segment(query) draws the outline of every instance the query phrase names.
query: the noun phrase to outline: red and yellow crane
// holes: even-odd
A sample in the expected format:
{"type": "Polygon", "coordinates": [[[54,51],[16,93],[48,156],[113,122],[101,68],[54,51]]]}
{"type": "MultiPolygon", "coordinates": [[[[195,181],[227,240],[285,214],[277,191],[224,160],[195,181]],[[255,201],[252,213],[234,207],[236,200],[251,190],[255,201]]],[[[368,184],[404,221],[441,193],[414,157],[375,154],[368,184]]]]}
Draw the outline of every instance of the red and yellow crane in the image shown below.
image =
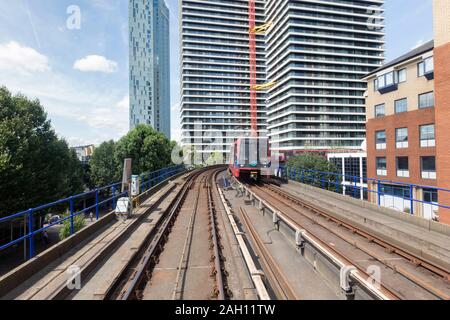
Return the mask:
{"type": "Polygon", "coordinates": [[[260,90],[265,90],[275,85],[275,82],[271,82],[264,84],[258,85],[257,80],[257,63],[256,58],[257,54],[256,43],[256,35],[263,34],[272,26],[271,22],[260,26],[256,26],[256,9],[255,0],[249,0],[249,44],[250,50],[249,54],[250,60],[250,100],[251,122],[251,137],[258,137],[258,113],[257,92],[260,90]]]}
{"type": "Polygon", "coordinates": [[[250,60],[250,99],[251,121],[251,137],[258,137],[258,121],[257,92],[256,88],[257,84],[257,73],[256,50],[256,15],[255,0],[249,0],[249,26],[250,60]]]}

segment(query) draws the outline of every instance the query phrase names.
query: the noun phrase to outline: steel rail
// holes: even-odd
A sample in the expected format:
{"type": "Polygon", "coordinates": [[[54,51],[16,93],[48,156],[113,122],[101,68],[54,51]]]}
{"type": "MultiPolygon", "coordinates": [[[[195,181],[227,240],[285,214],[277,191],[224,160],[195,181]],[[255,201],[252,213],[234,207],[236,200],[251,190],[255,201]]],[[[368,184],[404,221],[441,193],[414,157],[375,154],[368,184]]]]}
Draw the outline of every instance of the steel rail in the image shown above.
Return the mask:
{"type": "Polygon", "coordinates": [[[189,193],[195,184],[196,179],[209,171],[215,169],[210,167],[201,169],[188,176],[183,186],[167,210],[167,213],[155,232],[156,233],[149,244],[143,244],[136,254],[135,258],[130,260],[125,267],[115,283],[110,289],[108,297],[120,300],[136,300],[142,298],[142,292],[152,275],[152,270],[156,264],[159,254],[163,251],[163,247],[181,209],[189,193]]]}
{"type": "Polygon", "coordinates": [[[147,272],[156,261],[157,251],[161,251],[163,244],[166,240],[165,234],[168,233],[171,226],[179,212],[181,205],[187,197],[187,195],[195,180],[204,170],[199,170],[190,176],[185,183],[175,200],[170,206],[169,213],[164,220],[158,231],[157,235],[145,250],[132,274],[130,278],[126,278],[125,272],[130,271],[133,262],[131,259],[120,278],[125,278],[126,282],[120,291],[116,299],[119,300],[136,300],[140,298],[142,287],[145,282],[145,278],[151,276],[147,272]]]}
{"type": "MultiPolygon", "coordinates": [[[[302,236],[303,240],[309,243],[318,250],[331,261],[342,269],[348,267],[352,267],[353,263],[334,248],[318,238],[308,229],[296,222],[286,214],[276,209],[270,204],[257,195],[244,185],[239,182],[237,183],[262,204],[284,222],[290,228],[302,236]]],[[[400,299],[397,294],[380,284],[378,286],[373,284],[369,275],[363,270],[355,266],[354,270],[350,271],[350,275],[373,295],[379,299],[386,300],[398,300],[400,299]]]]}
{"type": "MultiPolygon", "coordinates": [[[[282,190],[267,185],[267,188],[292,202],[325,218],[367,239],[372,242],[377,244],[391,252],[396,254],[404,258],[415,265],[419,265],[432,272],[440,276],[446,280],[450,280],[450,273],[439,267],[431,264],[424,259],[398,247],[390,244],[373,234],[365,231],[331,215],[320,209],[282,190]]],[[[412,274],[402,267],[397,265],[393,262],[390,263],[375,253],[359,246],[355,242],[350,242],[353,244],[359,249],[365,252],[394,271],[399,273],[406,278],[412,281],[427,291],[442,299],[448,300],[450,299],[450,295],[430,285],[427,281],[412,274]]],[[[320,225],[328,230],[332,233],[345,241],[351,241],[341,234],[335,232],[319,221],[301,213],[298,209],[287,203],[283,201],[283,203],[315,223],[320,225]]]]}
{"type": "Polygon", "coordinates": [[[251,240],[254,245],[257,256],[261,258],[261,263],[263,264],[263,268],[265,269],[268,280],[276,294],[277,298],[283,300],[300,300],[291,286],[276,262],[273,258],[269,251],[268,251],[250,220],[246,211],[241,207],[240,209],[243,219],[244,224],[247,230],[251,240]]]}
{"type": "Polygon", "coordinates": [[[260,300],[267,301],[271,299],[264,282],[264,276],[261,271],[257,268],[249,250],[245,241],[244,235],[240,230],[237,224],[232,211],[225,198],[222,190],[217,186],[221,200],[226,212],[226,214],[232,227],[235,236],[238,242],[240,250],[243,256],[245,263],[250,274],[257,293],[260,300]]]}
{"type": "Polygon", "coordinates": [[[195,222],[199,208],[198,207],[201,186],[205,178],[204,176],[202,180],[199,184],[195,199],[193,209],[190,218],[185,241],[183,247],[183,249],[178,268],[175,285],[174,292],[173,290],[172,300],[182,300],[183,292],[183,288],[187,270],[190,254],[192,243],[193,233],[195,222]]]}
{"type": "Polygon", "coordinates": [[[226,298],[225,290],[224,279],[222,272],[222,265],[220,249],[219,242],[219,238],[217,228],[216,213],[216,209],[212,194],[211,184],[213,184],[216,179],[218,171],[212,174],[210,179],[207,183],[208,203],[210,219],[211,229],[211,235],[213,244],[214,258],[214,274],[216,279],[217,291],[218,300],[225,300],[226,298]]]}
{"type": "MultiPolygon", "coordinates": [[[[162,194],[155,203],[149,208],[128,228],[123,232],[119,234],[111,241],[105,243],[99,252],[84,262],[79,275],[83,277],[89,274],[100,262],[104,257],[112,251],[115,245],[123,240],[136,228],[137,224],[145,218],[151,210],[155,207],[167,196],[168,192],[174,188],[174,186],[169,186],[166,191],[162,190],[158,192],[162,194]]],[[[70,291],[67,287],[67,281],[65,281],[52,290],[45,299],[48,300],[61,300],[68,296],[70,291]]],[[[45,284],[40,284],[39,288],[32,295],[27,297],[27,300],[31,300],[46,288],[50,286],[50,284],[67,271],[66,269],[60,269],[53,273],[52,272],[52,277],[45,282],[45,284]]],[[[89,256],[90,251],[88,250],[76,258],[77,259],[70,264],[76,265],[78,261],[83,261],[84,257],[89,256]]],[[[99,242],[97,243],[103,243],[103,240],[109,238],[109,236],[115,232],[115,230],[108,230],[104,235],[103,233],[99,242]]]]}

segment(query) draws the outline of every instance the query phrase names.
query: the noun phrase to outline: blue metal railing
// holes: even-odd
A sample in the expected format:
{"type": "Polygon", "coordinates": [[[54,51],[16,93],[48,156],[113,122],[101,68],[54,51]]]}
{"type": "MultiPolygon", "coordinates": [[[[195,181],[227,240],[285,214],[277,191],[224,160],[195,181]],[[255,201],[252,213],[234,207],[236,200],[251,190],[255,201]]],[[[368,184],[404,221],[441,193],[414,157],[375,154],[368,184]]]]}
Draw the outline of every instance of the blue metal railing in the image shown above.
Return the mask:
{"type": "Polygon", "coordinates": [[[383,197],[388,196],[400,199],[409,203],[410,214],[414,216],[414,204],[417,203],[428,205],[437,208],[450,209],[450,206],[437,202],[431,202],[418,199],[414,196],[414,189],[430,190],[436,192],[450,192],[450,190],[433,186],[428,186],[403,183],[394,181],[360,177],[330,172],[324,172],[312,170],[289,168],[281,168],[282,174],[289,179],[295,181],[300,182],[339,193],[343,193],[343,190],[349,190],[353,191],[353,195],[370,194],[377,194],[377,205],[382,206],[383,197]],[[407,196],[401,196],[385,192],[382,190],[400,188],[402,192],[407,191],[407,196]],[[377,186],[376,190],[370,189],[364,185],[373,182],[377,186]]]}
{"type": "MultiPolygon", "coordinates": [[[[28,241],[28,258],[31,259],[35,256],[35,236],[42,233],[53,226],[61,224],[70,220],[70,233],[72,236],[75,232],[74,226],[76,216],[84,215],[95,210],[95,216],[98,221],[100,218],[100,210],[103,208],[109,208],[109,204],[114,209],[118,199],[129,195],[128,191],[121,193],[122,183],[116,183],[108,186],[98,188],[94,190],[67,198],[14,214],[0,219],[0,223],[11,222],[20,219],[24,219],[24,228],[26,229],[24,235],[5,244],[0,246],[0,252],[1,252],[23,241],[28,241]],[[70,213],[65,217],[37,229],[35,229],[36,215],[41,212],[56,207],[58,211],[64,211],[68,209],[70,213]],[[84,201],[94,199],[94,204],[77,212],[77,202],[84,201]]],[[[167,179],[185,170],[184,166],[180,165],[166,168],[153,172],[140,175],[141,181],[141,193],[145,192],[167,179]]]]}

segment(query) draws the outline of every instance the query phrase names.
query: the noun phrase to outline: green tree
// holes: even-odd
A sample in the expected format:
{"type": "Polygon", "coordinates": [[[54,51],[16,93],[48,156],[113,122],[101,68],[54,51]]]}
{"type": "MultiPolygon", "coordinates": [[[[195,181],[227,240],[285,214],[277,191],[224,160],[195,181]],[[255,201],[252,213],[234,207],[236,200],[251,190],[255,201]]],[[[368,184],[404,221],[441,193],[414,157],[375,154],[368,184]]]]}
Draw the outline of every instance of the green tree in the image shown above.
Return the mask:
{"type": "Polygon", "coordinates": [[[115,153],[116,162],[120,163],[118,175],[122,175],[123,163],[125,158],[133,158],[133,165],[132,170],[134,174],[140,174],[155,171],[168,166],[172,164],[171,156],[173,147],[176,145],[167,139],[163,134],[158,132],[151,127],[146,125],[140,125],[132,130],[117,143],[115,153]]]}
{"type": "Polygon", "coordinates": [[[75,153],[70,150],[66,141],[59,139],[52,128],[47,116],[38,100],[30,100],[22,95],[14,96],[3,86],[0,90],[0,216],[10,214],[56,200],[75,193],[83,191],[82,165],[78,160],[75,153]]]}
{"type": "Polygon", "coordinates": [[[305,183],[319,187],[321,187],[325,184],[325,189],[335,190],[342,179],[339,175],[340,173],[336,166],[321,155],[316,153],[303,153],[303,154],[296,156],[290,158],[287,163],[287,167],[292,173],[292,171],[296,172],[296,179],[300,181],[304,181],[305,183]],[[322,180],[327,181],[323,184],[322,180]]]}
{"type": "MultiPolygon", "coordinates": [[[[63,226],[60,230],[59,232],[59,236],[60,240],[63,240],[71,236],[71,223],[70,219],[64,221],[63,226]]],[[[81,230],[86,226],[86,220],[84,216],[83,215],[79,215],[74,218],[74,233],[76,233],[81,230]]]]}
{"type": "Polygon", "coordinates": [[[91,160],[89,164],[89,171],[91,184],[91,188],[97,186],[97,187],[106,186],[120,181],[120,164],[117,160],[115,156],[116,148],[116,142],[112,141],[105,142],[95,149],[91,160]]]}
{"type": "Polygon", "coordinates": [[[133,159],[133,165],[132,170],[134,174],[141,174],[155,171],[173,164],[171,158],[173,148],[176,146],[176,142],[169,141],[163,134],[156,131],[151,127],[146,125],[139,125],[122,138],[116,143],[112,141],[105,142],[96,149],[90,162],[90,179],[93,185],[98,187],[107,185],[121,181],[124,159],[129,158],[133,159]]]}

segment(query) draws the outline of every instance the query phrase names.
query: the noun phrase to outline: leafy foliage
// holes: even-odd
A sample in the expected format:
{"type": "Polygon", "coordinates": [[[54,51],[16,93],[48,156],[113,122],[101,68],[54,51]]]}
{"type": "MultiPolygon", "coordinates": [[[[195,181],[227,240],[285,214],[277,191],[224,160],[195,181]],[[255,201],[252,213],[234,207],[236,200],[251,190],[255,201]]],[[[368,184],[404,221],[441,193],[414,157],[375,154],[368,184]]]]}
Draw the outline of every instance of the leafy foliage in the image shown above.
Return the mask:
{"type": "MultiPolygon", "coordinates": [[[[63,240],[71,236],[71,220],[69,219],[65,221],[64,220],[63,226],[60,230],[59,234],[60,240],[63,240]]],[[[74,218],[74,233],[76,233],[82,229],[86,226],[86,220],[84,216],[83,215],[79,215],[74,218]]]]}
{"type": "Polygon", "coordinates": [[[22,95],[13,96],[6,88],[0,88],[0,216],[10,214],[56,200],[83,190],[83,173],[82,166],[74,151],[70,150],[67,143],[56,135],[47,116],[38,100],[30,100],[22,95]]]}
{"type": "Polygon", "coordinates": [[[120,171],[119,173],[120,164],[115,157],[116,143],[112,141],[105,142],[95,149],[94,153],[91,160],[89,164],[90,179],[92,186],[104,186],[120,181],[120,171]]]}
{"type": "Polygon", "coordinates": [[[177,144],[168,140],[163,134],[156,131],[151,127],[146,125],[139,125],[116,143],[113,141],[105,142],[95,150],[90,164],[91,180],[95,186],[103,186],[118,182],[121,180],[124,158],[133,158],[133,164],[132,171],[136,174],[140,174],[155,171],[168,166],[172,164],[171,158],[172,150],[177,144]]]}
{"type": "Polygon", "coordinates": [[[163,134],[156,131],[151,127],[146,125],[139,125],[125,136],[117,143],[116,150],[116,160],[122,162],[126,158],[133,158],[133,165],[132,169],[133,173],[138,174],[155,171],[172,164],[171,156],[173,145],[163,134]]]}
{"type": "Polygon", "coordinates": [[[334,174],[340,174],[340,173],[336,166],[330,162],[324,157],[315,153],[304,153],[290,158],[287,163],[287,168],[292,172],[293,170],[296,174],[296,180],[318,187],[323,187],[325,184],[325,189],[335,189],[337,183],[340,183],[341,177],[334,174]],[[321,180],[327,181],[324,184],[321,180]]]}

